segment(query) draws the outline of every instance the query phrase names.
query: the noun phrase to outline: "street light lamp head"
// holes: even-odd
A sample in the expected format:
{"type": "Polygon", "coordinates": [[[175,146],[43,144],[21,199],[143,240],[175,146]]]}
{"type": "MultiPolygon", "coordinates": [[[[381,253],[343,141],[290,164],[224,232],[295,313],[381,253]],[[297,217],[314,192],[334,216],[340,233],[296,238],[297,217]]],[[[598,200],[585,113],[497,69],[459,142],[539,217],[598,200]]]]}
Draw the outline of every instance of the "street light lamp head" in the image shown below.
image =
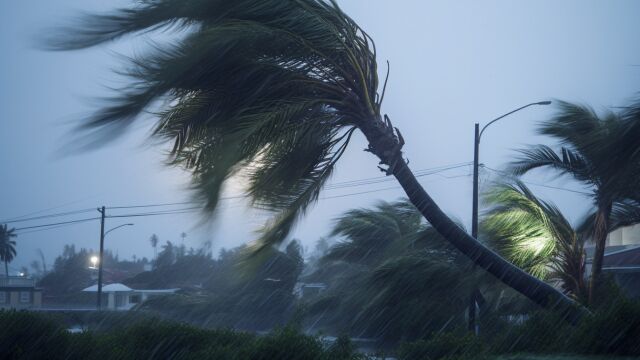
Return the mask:
{"type": "Polygon", "coordinates": [[[535,104],[539,105],[549,105],[553,102],[551,101],[542,101],[535,104]]]}

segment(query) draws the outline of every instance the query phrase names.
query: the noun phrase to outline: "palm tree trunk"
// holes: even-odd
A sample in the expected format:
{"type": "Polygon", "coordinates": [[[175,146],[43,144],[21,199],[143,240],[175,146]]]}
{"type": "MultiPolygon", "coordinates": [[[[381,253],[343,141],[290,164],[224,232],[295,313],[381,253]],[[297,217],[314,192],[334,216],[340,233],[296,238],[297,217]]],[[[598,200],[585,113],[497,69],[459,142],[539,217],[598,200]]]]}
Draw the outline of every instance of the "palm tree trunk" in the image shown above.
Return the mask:
{"type": "Polygon", "coordinates": [[[594,241],[596,245],[592,263],[591,274],[588,297],[588,303],[591,304],[593,303],[602,270],[604,254],[604,252],[609,231],[609,219],[612,208],[612,204],[610,202],[598,207],[595,219],[594,241]]]}
{"type": "Polygon", "coordinates": [[[548,284],[530,275],[504,259],[494,252],[483,245],[462,229],[445,214],[419,183],[405,162],[400,160],[393,170],[393,174],[404,189],[410,200],[419,210],[429,223],[445,238],[462,253],[471,259],[474,263],[499,279],[504,283],[544,308],[552,308],[564,312],[570,322],[575,323],[581,318],[584,310],[573,301],[548,284]]]}
{"type": "Polygon", "coordinates": [[[392,126],[391,122],[386,116],[384,122],[380,119],[359,127],[369,142],[368,150],[380,158],[381,164],[385,164],[389,167],[386,171],[388,175],[394,175],[413,204],[436,230],[455,247],[477,265],[543,308],[558,310],[571,323],[576,324],[585,313],[585,309],[558,290],[546,283],[534,277],[507,261],[491,250],[483,245],[452,221],[438,206],[417,180],[402,157],[401,149],[404,144],[404,140],[398,130],[392,126]]]}
{"type": "Polygon", "coordinates": [[[4,261],[5,265],[5,274],[8,279],[9,276],[8,268],[8,264],[7,260],[4,261]]]}

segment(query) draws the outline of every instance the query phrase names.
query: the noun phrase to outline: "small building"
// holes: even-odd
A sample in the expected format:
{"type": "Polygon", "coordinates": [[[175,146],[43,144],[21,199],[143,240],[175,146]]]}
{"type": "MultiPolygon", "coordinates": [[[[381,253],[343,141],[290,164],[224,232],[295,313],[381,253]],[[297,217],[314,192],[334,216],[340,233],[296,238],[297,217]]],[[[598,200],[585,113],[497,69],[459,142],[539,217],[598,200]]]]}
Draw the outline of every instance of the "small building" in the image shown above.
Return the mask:
{"type": "Polygon", "coordinates": [[[640,246],[632,247],[606,253],[603,260],[603,273],[611,274],[612,278],[627,295],[632,298],[640,299],[640,246]]]}
{"type": "MultiPolygon", "coordinates": [[[[103,294],[107,294],[107,309],[112,310],[130,310],[130,309],[152,297],[164,295],[172,294],[181,289],[158,289],[154,290],[138,289],[133,289],[120,283],[115,283],[102,286],[102,290],[103,294]]],[[[83,290],[85,292],[98,292],[98,287],[96,284],[83,290]]]]}
{"type": "Polygon", "coordinates": [[[309,283],[297,282],[294,287],[294,295],[299,298],[302,299],[315,296],[323,292],[327,289],[327,285],[323,283],[309,283]]]}
{"type": "Polygon", "coordinates": [[[4,277],[0,277],[0,308],[5,309],[39,309],[42,305],[42,289],[36,287],[36,283],[35,279],[21,276],[6,276],[4,277]]]}

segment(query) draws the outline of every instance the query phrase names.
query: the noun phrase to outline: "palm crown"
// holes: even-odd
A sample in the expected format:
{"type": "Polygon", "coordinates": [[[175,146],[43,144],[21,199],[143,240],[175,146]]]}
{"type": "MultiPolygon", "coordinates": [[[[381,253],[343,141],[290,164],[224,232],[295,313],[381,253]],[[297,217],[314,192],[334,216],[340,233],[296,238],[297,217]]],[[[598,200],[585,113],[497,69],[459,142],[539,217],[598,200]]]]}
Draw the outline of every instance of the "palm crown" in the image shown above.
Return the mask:
{"type": "Polygon", "coordinates": [[[16,255],[16,251],[15,247],[16,243],[15,241],[10,239],[18,236],[15,233],[15,229],[8,229],[7,224],[2,224],[4,225],[0,225],[0,258],[5,264],[5,273],[8,277],[8,262],[12,261],[16,255]]]}
{"type": "Polygon", "coordinates": [[[86,17],[79,31],[61,41],[51,40],[47,43],[55,49],[76,49],[95,45],[127,34],[169,26],[186,30],[184,38],[169,46],[157,46],[143,55],[131,59],[124,73],[135,82],[84,124],[82,128],[110,130],[98,140],[106,140],[129,125],[146,110],[152,109],[160,116],[152,135],[172,143],[169,163],[191,170],[198,197],[210,211],[215,210],[223,183],[232,176],[241,173],[248,183],[248,194],[256,206],[277,213],[275,219],[263,233],[263,240],[270,243],[281,240],[295,220],[318,195],[348,143],[355,127],[363,127],[380,118],[381,97],[377,95],[378,79],[373,41],[361,28],[341,11],[335,2],[302,0],[296,1],[235,1],[232,7],[225,1],[200,1],[162,0],[143,2],[139,8],[121,10],[111,15],[86,17]]]}
{"type": "Polygon", "coordinates": [[[516,179],[513,183],[499,183],[485,194],[485,199],[490,207],[481,224],[488,240],[494,248],[511,261],[539,278],[556,280],[560,281],[564,289],[575,297],[583,299],[586,294],[583,278],[585,261],[583,243],[582,239],[557,207],[536,197],[525,184],[516,179]]]}

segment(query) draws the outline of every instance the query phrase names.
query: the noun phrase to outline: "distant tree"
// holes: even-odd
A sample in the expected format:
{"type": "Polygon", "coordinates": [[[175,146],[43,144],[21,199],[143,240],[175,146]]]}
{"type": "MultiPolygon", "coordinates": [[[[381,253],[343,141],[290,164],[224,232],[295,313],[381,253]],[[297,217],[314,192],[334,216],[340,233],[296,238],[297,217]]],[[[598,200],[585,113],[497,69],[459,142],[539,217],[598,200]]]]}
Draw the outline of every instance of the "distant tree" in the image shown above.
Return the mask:
{"type": "Polygon", "coordinates": [[[482,220],[481,226],[486,239],[490,246],[515,264],[537,277],[546,280],[559,281],[565,291],[583,303],[587,300],[587,292],[584,277],[586,259],[584,249],[584,241],[556,206],[537,198],[523,182],[517,180],[512,183],[499,184],[486,193],[485,198],[490,208],[482,220]]]}
{"type": "Polygon", "coordinates": [[[41,260],[42,269],[43,273],[47,274],[47,267],[43,251],[40,249],[37,250],[41,260]]]}
{"type": "Polygon", "coordinates": [[[601,117],[591,108],[560,101],[558,114],[540,126],[539,133],[550,136],[558,140],[560,147],[557,151],[547,145],[540,145],[521,151],[522,156],[510,166],[512,171],[519,176],[537,168],[544,168],[568,175],[590,187],[592,200],[595,208],[594,214],[586,219],[594,224],[584,227],[592,230],[590,236],[595,243],[595,249],[589,287],[589,302],[593,301],[594,294],[602,269],[606,241],[612,225],[611,217],[614,210],[622,204],[640,204],[640,154],[638,140],[640,136],[640,109],[640,102],[631,107],[631,110],[618,113],[608,111],[601,117]]]}
{"type": "Polygon", "coordinates": [[[152,234],[152,235],[150,238],[150,243],[154,250],[154,259],[157,259],[157,248],[158,242],[159,240],[157,235],[156,234],[152,234]]]}
{"type": "Polygon", "coordinates": [[[176,248],[171,241],[167,241],[165,245],[162,246],[162,251],[158,255],[156,259],[156,267],[160,268],[165,267],[171,266],[175,262],[176,258],[176,252],[177,248],[176,248]]]}
{"type": "Polygon", "coordinates": [[[370,208],[361,208],[348,211],[337,218],[331,233],[339,241],[329,248],[314,272],[305,277],[303,281],[324,283],[328,286],[327,290],[319,295],[308,299],[309,321],[320,330],[346,331],[389,341],[415,339],[437,331],[444,331],[463,326],[469,294],[475,286],[480,286],[486,296],[498,292],[488,290],[494,285],[486,278],[482,278],[480,273],[471,270],[471,262],[447,243],[443,237],[423,220],[419,211],[409,202],[405,201],[381,202],[370,208]]]}
{"type": "Polygon", "coordinates": [[[30,264],[31,267],[33,271],[36,275],[40,275],[42,272],[42,270],[40,262],[36,260],[33,260],[30,264]]]}
{"type": "Polygon", "coordinates": [[[9,276],[8,263],[12,261],[16,255],[16,251],[15,247],[16,243],[15,241],[11,239],[16,237],[15,228],[9,229],[6,224],[2,224],[4,225],[0,225],[0,260],[4,261],[5,267],[5,274],[7,277],[9,276]]]}

